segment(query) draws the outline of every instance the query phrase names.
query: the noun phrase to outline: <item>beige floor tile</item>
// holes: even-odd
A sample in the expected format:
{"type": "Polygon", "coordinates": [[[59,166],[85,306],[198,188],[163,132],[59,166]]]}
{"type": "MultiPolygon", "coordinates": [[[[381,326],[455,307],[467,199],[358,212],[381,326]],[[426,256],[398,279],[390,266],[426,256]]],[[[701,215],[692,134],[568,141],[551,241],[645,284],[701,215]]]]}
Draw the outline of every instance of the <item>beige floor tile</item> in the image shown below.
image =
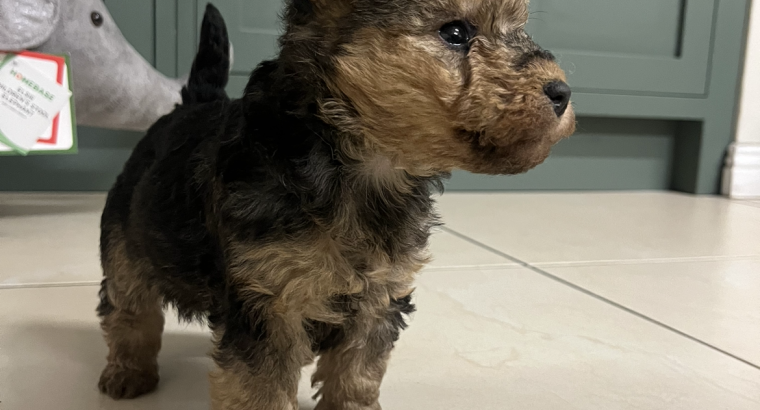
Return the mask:
{"type": "Polygon", "coordinates": [[[752,260],[719,261],[576,267],[546,267],[548,272],[686,333],[703,341],[760,366],[760,283],[760,259],[752,260]]]}
{"type": "MultiPolygon", "coordinates": [[[[521,409],[690,410],[712,409],[753,410],[760,408],[760,371],[543,277],[523,269],[442,271],[420,277],[417,298],[419,309],[397,346],[383,389],[382,400],[385,409],[406,410],[474,409],[483,410],[521,409]]],[[[0,405],[3,410],[116,409],[208,409],[206,373],[211,364],[205,356],[210,344],[207,331],[177,325],[170,319],[160,360],[162,379],[158,392],[134,401],[114,402],[98,394],[95,384],[106,354],[93,312],[97,287],[0,289],[0,405]]],[[[305,385],[300,395],[304,410],[312,408],[305,385]]]]}
{"type": "Polygon", "coordinates": [[[27,284],[39,284],[85,282],[98,281],[101,275],[98,257],[99,223],[102,210],[105,200],[105,194],[16,194],[0,193],[0,269],[0,286],[9,286],[27,284]]]}
{"type": "Polygon", "coordinates": [[[429,270],[469,267],[520,266],[507,259],[494,253],[472,244],[454,235],[444,231],[436,231],[432,236],[430,240],[430,250],[433,256],[433,260],[428,266],[429,270]]]}
{"type": "MultiPolygon", "coordinates": [[[[100,394],[96,387],[100,372],[105,364],[106,347],[102,339],[94,309],[97,303],[97,286],[79,286],[75,287],[0,289],[0,410],[88,410],[93,409],[116,410],[208,410],[210,405],[208,394],[207,372],[214,367],[207,353],[211,350],[210,333],[199,325],[180,324],[172,312],[168,314],[162,349],[159,359],[161,378],[158,393],[131,400],[116,402],[100,394]]],[[[305,409],[312,407],[309,385],[304,377],[301,398],[305,409]]]]}
{"type": "Polygon", "coordinates": [[[701,197],[672,193],[634,192],[624,193],[445,194],[438,203],[447,227],[529,263],[572,263],[594,261],[603,261],[699,258],[729,258],[739,256],[760,255],[760,209],[716,197],[701,197]]]}
{"type": "Polygon", "coordinates": [[[423,275],[418,285],[418,313],[411,327],[400,341],[385,389],[394,393],[385,395],[387,408],[412,409],[415,402],[424,403],[426,408],[477,409],[685,409],[760,409],[760,391],[756,391],[760,371],[536,274],[521,269],[484,272],[461,271],[423,275]]]}
{"type": "MultiPolygon", "coordinates": [[[[100,217],[105,200],[105,194],[0,194],[0,287],[98,282],[102,276],[98,256],[99,226],[100,217]]],[[[509,261],[446,232],[438,231],[431,237],[431,251],[434,257],[433,262],[429,265],[432,269],[458,267],[485,266],[517,266],[509,261]]]]}

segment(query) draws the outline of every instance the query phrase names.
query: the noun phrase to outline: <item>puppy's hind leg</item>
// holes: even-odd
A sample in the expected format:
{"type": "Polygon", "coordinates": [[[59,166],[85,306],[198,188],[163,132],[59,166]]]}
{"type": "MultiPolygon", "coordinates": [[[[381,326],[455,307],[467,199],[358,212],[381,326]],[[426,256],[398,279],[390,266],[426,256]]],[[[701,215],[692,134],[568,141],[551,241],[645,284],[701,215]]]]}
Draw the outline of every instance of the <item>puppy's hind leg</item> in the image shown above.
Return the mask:
{"type": "Polygon", "coordinates": [[[99,386],[100,391],[115,399],[125,399],[132,398],[154,391],[159,381],[157,358],[161,345],[161,337],[164,323],[161,296],[145,282],[145,274],[146,264],[130,259],[126,252],[122,235],[111,232],[109,240],[102,244],[102,262],[105,278],[102,282],[100,293],[100,303],[97,309],[105,339],[109,349],[108,362],[100,377],[99,386]]]}

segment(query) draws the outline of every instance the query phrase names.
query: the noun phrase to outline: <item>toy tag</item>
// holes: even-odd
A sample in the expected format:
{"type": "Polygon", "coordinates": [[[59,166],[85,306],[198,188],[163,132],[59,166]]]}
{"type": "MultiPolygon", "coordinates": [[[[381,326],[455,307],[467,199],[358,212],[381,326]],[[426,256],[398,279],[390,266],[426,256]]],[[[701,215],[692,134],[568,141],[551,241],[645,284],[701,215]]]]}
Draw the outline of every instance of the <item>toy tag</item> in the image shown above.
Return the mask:
{"type": "Polygon", "coordinates": [[[0,54],[0,143],[7,145],[22,154],[27,154],[40,137],[51,125],[56,116],[70,100],[71,92],[63,86],[48,78],[14,54],[0,54]]]}

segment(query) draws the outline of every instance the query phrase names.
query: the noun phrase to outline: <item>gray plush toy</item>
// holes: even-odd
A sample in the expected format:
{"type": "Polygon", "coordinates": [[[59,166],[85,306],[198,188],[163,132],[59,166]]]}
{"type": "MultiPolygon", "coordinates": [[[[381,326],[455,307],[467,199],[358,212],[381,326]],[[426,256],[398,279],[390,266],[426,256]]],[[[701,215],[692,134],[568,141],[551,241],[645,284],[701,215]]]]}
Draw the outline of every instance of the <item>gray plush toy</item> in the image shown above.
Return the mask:
{"type": "Polygon", "coordinates": [[[72,71],[77,123],[81,125],[130,130],[145,130],[161,116],[171,111],[180,100],[182,81],[168,78],[157,71],[128,43],[115,23],[102,0],[0,0],[0,50],[11,51],[30,50],[52,54],[69,54],[72,71]]]}

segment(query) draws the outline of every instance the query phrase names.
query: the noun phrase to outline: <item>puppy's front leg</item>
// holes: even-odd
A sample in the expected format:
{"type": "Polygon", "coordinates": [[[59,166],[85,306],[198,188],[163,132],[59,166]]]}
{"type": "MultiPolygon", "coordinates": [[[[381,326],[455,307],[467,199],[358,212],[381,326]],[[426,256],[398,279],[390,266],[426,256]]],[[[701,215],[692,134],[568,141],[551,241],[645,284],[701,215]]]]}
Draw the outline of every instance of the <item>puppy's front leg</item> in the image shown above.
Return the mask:
{"type": "Polygon", "coordinates": [[[320,398],[315,410],[382,410],[379,401],[380,386],[386,370],[389,357],[400,331],[405,325],[402,313],[410,313],[415,309],[410,302],[411,296],[402,299],[392,300],[389,306],[380,309],[365,306],[360,308],[359,313],[345,331],[345,336],[339,344],[322,353],[318,362],[318,368],[312,378],[313,385],[321,385],[318,394],[320,398]]]}
{"type": "Polygon", "coordinates": [[[217,410],[298,410],[297,391],[301,367],[313,360],[307,336],[303,333],[303,327],[299,318],[271,317],[263,322],[253,323],[247,320],[239,320],[242,315],[234,315],[237,319],[228,320],[224,326],[215,326],[215,350],[213,356],[218,368],[210,374],[212,409],[217,410]]]}

